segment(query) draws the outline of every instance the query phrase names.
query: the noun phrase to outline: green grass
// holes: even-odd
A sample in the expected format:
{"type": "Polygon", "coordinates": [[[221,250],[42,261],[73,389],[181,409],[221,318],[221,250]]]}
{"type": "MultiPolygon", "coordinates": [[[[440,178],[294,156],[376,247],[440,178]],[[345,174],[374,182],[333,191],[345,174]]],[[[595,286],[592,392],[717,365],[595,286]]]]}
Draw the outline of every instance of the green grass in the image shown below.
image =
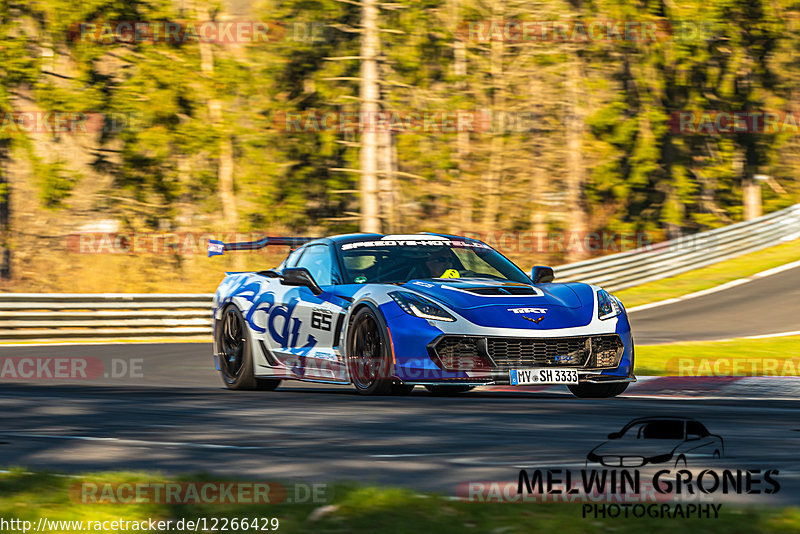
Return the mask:
{"type": "Polygon", "coordinates": [[[754,375],[800,376],[800,335],[761,339],[739,339],[727,341],[693,342],[636,347],[635,371],[640,375],[674,376],[685,375],[754,375]],[[718,370],[714,373],[715,365],[718,370]]]}
{"type": "MultiPolygon", "coordinates": [[[[411,533],[415,534],[480,533],[507,534],[535,532],[590,533],[606,532],[623,533],[670,533],[679,530],[685,534],[704,532],[724,534],[729,532],[779,533],[800,531],[800,509],[740,508],[724,505],[718,519],[664,519],[650,518],[608,519],[582,518],[581,504],[561,504],[467,503],[395,488],[357,487],[345,485],[334,486],[332,501],[326,504],[229,505],[79,504],[69,498],[69,488],[81,479],[44,473],[26,474],[20,471],[0,475],[0,518],[18,518],[36,523],[39,518],[92,521],[105,520],[227,518],[279,518],[278,532],[291,533],[311,532],[323,534],[360,533],[411,533]],[[328,513],[313,518],[314,511],[330,505],[328,513]]],[[[116,482],[166,481],[166,476],[142,473],[104,473],[84,475],[86,480],[116,482]]]]}
{"type": "Polygon", "coordinates": [[[614,292],[627,308],[668,299],[711,288],[733,280],[750,276],[759,272],[795,261],[800,259],[800,239],[782,244],[703,268],[694,270],[677,276],[614,292]]]}

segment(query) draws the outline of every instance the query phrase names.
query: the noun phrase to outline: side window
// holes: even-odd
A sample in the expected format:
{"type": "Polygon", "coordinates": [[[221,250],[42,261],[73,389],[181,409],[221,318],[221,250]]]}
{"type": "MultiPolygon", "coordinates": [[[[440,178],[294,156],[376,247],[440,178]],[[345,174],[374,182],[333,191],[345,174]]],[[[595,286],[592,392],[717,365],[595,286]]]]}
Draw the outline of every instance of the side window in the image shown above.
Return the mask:
{"type": "Polygon", "coordinates": [[[287,258],[284,261],[281,266],[282,268],[289,267],[294,267],[303,251],[306,249],[300,248],[291,252],[287,258]]]}
{"type": "Polygon", "coordinates": [[[327,245],[313,245],[305,248],[305,252],[295,266],[308,269],[318,285],[323,286],[332,285],[332,257],[330,249],[327,245]]]}

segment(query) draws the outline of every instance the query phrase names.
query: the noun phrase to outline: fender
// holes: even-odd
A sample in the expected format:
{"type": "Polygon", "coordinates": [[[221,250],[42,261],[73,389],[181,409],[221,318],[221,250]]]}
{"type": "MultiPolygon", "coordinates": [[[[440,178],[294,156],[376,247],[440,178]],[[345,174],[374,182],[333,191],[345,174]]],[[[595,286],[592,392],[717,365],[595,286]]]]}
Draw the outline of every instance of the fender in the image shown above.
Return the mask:
{"type": "MultiPolygon", "coordinates": [[[[348,362],[350,349],[352,341],[350,338],[350,329],[355,314],[363,307],[369,308],[377,318],[380,328],[385,331],[390,345],[389,350],[392,357],[392,368],[393,378],[397,378],[394,369],[395,363],[394,358],[393,341],[391,338],[391,332],[382,311],[377,303],[369,297],[365,296],[363,299],[356,302],[349,308],[345,322],[346,326],[342,336],[344,340],[342,354],[345,362],[348,362]]],[[[347,369],[349,376],[349,365],[347,369]]]]}

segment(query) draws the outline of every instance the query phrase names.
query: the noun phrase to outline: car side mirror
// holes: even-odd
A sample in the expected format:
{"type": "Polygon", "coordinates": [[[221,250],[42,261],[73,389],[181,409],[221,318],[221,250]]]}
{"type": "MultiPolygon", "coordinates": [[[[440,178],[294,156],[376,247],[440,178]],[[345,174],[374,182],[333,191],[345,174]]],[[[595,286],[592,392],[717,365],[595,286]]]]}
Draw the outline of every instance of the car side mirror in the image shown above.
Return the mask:
{"type": "Polygon", "coordinates": [[[531,278],[534,284],[545,283],[553,282],[554,278],[554,272],[552,268],[547,266],[534,266],[531,273],[531,278]]]}
{"type": "Polygon", "coordinates": [[[287,268],[282,271],[281,284],[289,286],[295,286],[306,287],[310,289],[314,295],[320,295],[323,291],[306,268],[287,268]]]}
{"type": "Polygon", "coordinates": [[[621,436],[619,432],[613,432],[607,435],[608,439],[612,440],[619,439],[621,436]]]}

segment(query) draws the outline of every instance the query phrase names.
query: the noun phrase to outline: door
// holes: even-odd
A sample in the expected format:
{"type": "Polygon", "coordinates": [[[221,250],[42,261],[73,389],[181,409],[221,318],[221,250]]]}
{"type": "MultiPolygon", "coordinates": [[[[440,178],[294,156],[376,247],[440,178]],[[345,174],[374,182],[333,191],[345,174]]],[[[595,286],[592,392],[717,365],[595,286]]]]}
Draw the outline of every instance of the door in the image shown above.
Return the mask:
{"type": "Polygon", "coordinates": [[[291,377],[332,381],[346,381],[345,365],[340,361],[336,350],[339,320],[343,312],[342,307],[330,301],[331,295],[326,292],[338,279],[338,272],[334,269],[333,252],[326,243],[306,246],[294,267],[306,268],[324,292],[320,295],[314,295],[310,288],[285,286],[275,287],[275,302],[270,307],[264,330],[264,343],[277,361],[286,367],[291,377]]]}

